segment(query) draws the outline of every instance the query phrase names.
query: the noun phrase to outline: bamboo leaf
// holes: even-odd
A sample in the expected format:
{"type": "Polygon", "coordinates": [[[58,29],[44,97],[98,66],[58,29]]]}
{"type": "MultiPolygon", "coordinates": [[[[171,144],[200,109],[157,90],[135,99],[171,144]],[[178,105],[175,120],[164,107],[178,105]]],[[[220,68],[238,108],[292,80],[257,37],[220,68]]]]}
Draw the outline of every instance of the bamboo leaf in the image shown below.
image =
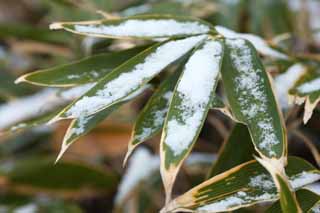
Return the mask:
{"type": "Polygon", "coordinates": [[[153,46],[144,51],[126,62],[115,69],[109,74],[100,80],[98,82],[95,87],[94,87],[81,97],[62,111],[60,115],[51,121],[53,122],[60,119],[69,118],[76,118],[82,116],[88,116],[98,112],[118,102],[125,97],[131,94],[143,86],[161,71],[169,65],[183,56],[206,37],[207,36],[197,36],[195,37],[191,37],[184,39],[167,41],[153,46]]]}
{"type": "MultiPolygon", "coordinates": [[[[255,160],[252,160],[231,169],[206,181],[199,185],[193,188],[189,191],[173,200],[163,208],[162,212],[175,212],[184,211],[205,213],[206,212],[222,212],[235,210],[246,206],[250,206],[260,202],[271,201],[279,199],[276,186],[274,183],[272,178],[267,170],[255,160]]],[[[301,159],[296,157],[289,157],[287,166],[285,169],[287,174],[290,179],[290,183],[295,190],[303,186],[316,181],[320,179],[320,171],[316,170],[312,165],[301,159]]]]}
{"type": "Polygon", "coordinates": [[[291,96],[294,96],[295,102],[299,104],[304,102],[305,100],[304,112],[303,122],[306,124],[311,117],[313,113],[313,111],[316,107],[320,100],[320,74],[316,71],[318,70],[307,70],[310,72],[307,72],[303,75],[300,78],[294,86],[289,92],[291,96]]]}
{"type": "MultiPolygon", "coordinates": [[[[320,196],[317,194],[307,189],[301,189],[296,192],[296,195],[298,202],[300,205],[303,212],[313,212],[312,209],[316,206],[320,199],[320,196]]],[[[278,202],[277,200],[266,212],[267,213],[282,213],[282,212],[279,200],[278,202]]]]}
{"type": "Polygon", "coordinates": [[[80,84],[84,84],[98,81],[101,78],[108,74],[114,69],[129,59],[145,49],[145,46],[141,47],[138,47],[122,51],[111,53],[104,53],[88,57],[71,63],[37,71],[29,73],[20,77],[16,81],[16,83],[25,82],[36,85],[44,86],[57,87],[75,86],[80,84]]]}
{"type": "Polygon", "coordinates": [[[177,71],[166,79],[159,87],[154,93],[146,105],[140,113],[137,118],[134,126],[131,138],[128,145],[128,150],[125,158],[124,163],[125,164],[128,158],[135,148],[140,144],[157,134],[162,129],[165,117],[167,113],[170,101],[171,100],[174,88],[181,72],[177,70],[177,71]]]}
{"type": "Polygon", "coordinates": [[[164,131],[161,140],[161,148],[160,152],[161,160],[161,172],[166,192],[166,198],[169,202],[174,181],[183,161],[190,152],[199,134],[207,114],[210,107],[212,96],[215,95],[215,90],[218,79],[223,53],[223,45],[221,41],[213,40],[208,40],[194,52],[187,62],[176,87],[170,105],[164,126],[164,131]]]}
{"type": "Polygon", "coordinates": [[[130,37],[141,38],[157,38],[176,37],[180,37],[204,34],[208,33],[210,31],[214,31],[210,24],[195,18],[166,15],[141,15],[139,16],[134,16],[127,18],[120,18],[79,22],[58,22],[50,25],[50,29],[63,29],[78,34],[100,37],[117,38],[126,38],[130,37]]]}
{"type": "Polygon", "coordinates": [[[212,177],[241,164],[253,159],[254,149],[250,135],[246,126],[238,123],[236,124],[227,140],[224,143],[222,148],[220,149],[218,157],[209,173],[208,178],[212,177]],[[234,147],[238,147],[241,146],[241,149],[237,149],[234,147]]]}
{"type": "Polygon", "coordinates": [[[260,60],[253,46],[248,42],[242,39],[226,39],[226,49],[223,62],[222,77],[227,96],[232,112],[237,120],[247,125],[253,142],[258,153],[265,158],[277,160],[279,165],[283,167],[286,160],[286,136],[282,120],[281,114],[278,109],[277,105],[268,77],[260,60]]]}

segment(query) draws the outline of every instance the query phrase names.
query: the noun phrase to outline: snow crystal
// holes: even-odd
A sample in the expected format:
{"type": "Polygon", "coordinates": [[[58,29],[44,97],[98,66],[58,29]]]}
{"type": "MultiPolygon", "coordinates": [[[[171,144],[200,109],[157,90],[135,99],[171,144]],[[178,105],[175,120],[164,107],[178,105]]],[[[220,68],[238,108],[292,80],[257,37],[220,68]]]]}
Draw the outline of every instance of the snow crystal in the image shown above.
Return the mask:
{"type": "Polygon", "coordinates": [[[268,105],[268,96],[264,93],[264,89],[261,85],[264,79],[263,79],[258,75],[263,71],[260,69],[255,69],[253,65],[252,58],[252,54],[250,48],[245,44],[245,40],[241,39],[227,39],[226,42],[227,46],[231,47],[230,51],[230,55],[232,62],[239,72],[239,75],[235,79],[236,90],[239,95],[239,99],[240,109],[245,118],[249,120],[255,119],[259,119],[257,124],[259,128],[260,141],[262,141],[257,145],[262,149],[267,150],[270,156],[275,155],[275,152],[271,150],[273,145],[279,144],[274,128],[272,124],[272,120],[267,113],[268,105]]]}
{"type": "Polygon", "coordinates": [[[182,113],[181,117],[177,117],[169,121],[165,138],[165,144],[168,145],[175,155],[179,155],[190,145],[202,120],[208,103],[209,103],[212,90],[216,82],[216,77],[219,73],[219,69],[222,52],[222,46],[219,42],[213,41],[207,41],[204,46],[193,54],[185,65],[185,69],[179,82],[176,90],[182,101],[180,109],[182,113]]]}
{"type": "Polygon", "coordinates": [[[149,177],[153,172],[157,171],[160,165],[160,162],[158,157],[157,156],[153,156],[147,149],[141,147],[136,150],[132,156],[129,165],[125,174],[124,174],[118,189],[118,191],[116,195],[115,201],[118,205],[126,199],[130,192],[142,181],[149,177]]]}
{"type": "Polygon", "coordinates": [[[250,178],[250,181],[248,185],[255,188],[260,188],[266,190],[274,189],[275,187],[275,185],[272,179],[269,175],[263,174],[250,178]]]}
{"type": "Polygon", "coordinates": [[[311,81],[304,83],[297,88],[300,93],[311,93],[317,91],[319,91],[320,89],[320,78],[316,78],[318,79],[315,79],[311,81]]]}
{"type": "Polygon", "coordinates": [[[295,83],[304,72],[306,68],[301,64],[297,63],[289,67],[287,71],[279,75],[275,78],[275,86],[276,92],[280,105],[283,109],[285,109],[289,107],[288,98],[288,94],[289,90],[293,87],[295,83]]]}
{"type": "Polygon", "coordinates": [[[320,179],[320,175],[319,173],[315,173],[305,172],[305,171],[301,173],[294,176],[290,178],[290,183],[292,187],[296,189],[297,188],[304,186],[304,185],[312,183],[320,179]]]}
{"type": "Polygon", "coordinates": [[[171,19],[167,19],[163,20],[159,19],[139,20],[130,19],[121,23],[118,25],[111,25],[107,26],[102,24],[97,26],[98,25],[91,25],[87,26],[83,25],[75,25],[75,30],[81,33],[86,33],[101,34],[115,36],[125,36],[148,37],[165,37],[177,35],[194,35],[203,34],[209,32],[209,27],[203,24],[193,21],[178,21],[171,19]]]}
{"type": "Polygon", "coordinates": [[[219,33],[225,37],[228,38],[240,38],[245,39],[251,42],[257,50],[259,52],[264,55],[270,56],[271,57],[283,59],[287,59],[288,57],[284,54],[269,47],[267,43],[261,38],[258,36],[251,34],[238,33],[231,30],[227,28],[220,26],[216,26],[215,28],[217,31],[219,33]]]}
{"type": "Polygon", "coordinates": [[[134,66],[130,72],[126,72],[121,74],[116,78],[104,85],[104,88],[97,91],[95,96],[84,96],[79,100],[66,112],[67,116],[74,117],[78,117],[83,114],[88,115],[100,110],[124,97],[134,91],[147,79],[151,78],[158,73],[167,66],[182,56],[189,51],[196,45],[207,37],[205,36],[196,36],[174,41],[170,41],[160,46],[141,63],[134,66]]]}

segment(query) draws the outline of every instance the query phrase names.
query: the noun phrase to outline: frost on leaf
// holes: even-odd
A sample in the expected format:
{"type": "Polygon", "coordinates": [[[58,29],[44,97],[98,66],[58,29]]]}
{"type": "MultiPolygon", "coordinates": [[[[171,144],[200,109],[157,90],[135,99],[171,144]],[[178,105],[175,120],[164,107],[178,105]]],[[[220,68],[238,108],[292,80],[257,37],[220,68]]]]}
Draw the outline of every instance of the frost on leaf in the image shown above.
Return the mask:
{"type": "Polygon", "coordinates": [[[96,86],[70,106],[56,119],[63,118],[76,118],[82,116],[88,116],[104,109],[118,102],[118,101],[134,92],[144,85],[162,70],[185,54],[205,38],[207,36],[198,36],[194,37],[190,37],[185,39],[169,41],[160,45],[156,45],[133,58],[117,68],[108,75],[99,81],[96,86]]]}
{"type": "Polygon", "coordinates": [[[174,37],[180,36],[205,34],[209,32],[210,28],[208,24],[202,21],[196,19],[184,18],[172,18],[169,16],[138,16],[134,17],[122,19],[105,20],[86,22],[75,22],[55,23],[51,25],[51,29],[60,29],[62,28],[72,32],[82,34],[101,37],[127,37],[150,38],[162,38],[176,36],[174,37]]]}
{"type": "Polygon", "coordinates": [[[193,144],[197,138],[203,124],[211,103],[211,99],[214,94],[223,54],[223,46],[221,42],[212,40],[208,40],[194,52],[185,65],[183,72],[181,75],[173,95],[164,127],[164,130],[161,141],[161,172],[167,195],[167,200],[169,199],[175,177],[183,160],[190,151],[193,144]]]}
{"type": "Polygon", "coordinates": [[[226,39],[226,53],[224,57],[222,76],[228,99],[232,110],[236,119],[248,125],[253,141],[258,152],[268,158],[274,157],[279,158],[285,153],[285,139],[279,111],[278,112],[277,106],[268,77],[254,49],[250,44],[250,43],[242,39],[226,39]]]}

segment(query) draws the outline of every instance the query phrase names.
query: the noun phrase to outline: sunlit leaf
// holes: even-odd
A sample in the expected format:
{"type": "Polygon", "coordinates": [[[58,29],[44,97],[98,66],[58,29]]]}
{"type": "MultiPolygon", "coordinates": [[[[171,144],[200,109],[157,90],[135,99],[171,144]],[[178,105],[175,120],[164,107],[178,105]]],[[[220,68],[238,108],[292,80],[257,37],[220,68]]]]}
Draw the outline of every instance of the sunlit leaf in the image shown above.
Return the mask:
{"type": "Polygon", "coordinates": [[[110,37],[125,38],[129,37],[144,38],[155,38],[178,37],[197,35],[204,34],[214,30],[210,24],[195,18],[165,15],[142,15],[140,16],[134,16],[127,18],[121,18],[101,20],[80,22],[58,22],[50,25],[50,29],[64,29],[71,32],[79,34],[101,37],[110,37]]]}
{"type": "MultiPolygon", "coordinates": [[[[273,181],[268,171],[256,161],[253,160],[233,168],[204,182],[170,202],[161,212],[177,212],[182,211],[199,212],[203,213],[208,212],[221,212],[230,211],[261,202],[271,201],[279,199],[276,186],[273,181]]],[[[290,179],[290,183],[295,190],[303,186],[316,181],[320,179],[320,171],[319,171],[302,159],[294,157],[289,157],[286,172],[290,179]]]]}
{"type": "Polygon", "coordinates": [[[183,72],[180,77],[172,98],[164,126],[164,130],[162,134],[161,143],[161,171],[162,177],[166,191],[167,202],[170,198],[172,189],[176,176],[183,161],[190,152],[194,144],[198,137],[211,104],[211,99],[215,94],[215,90],[218,80],[223,53],[223,42],[216,40],[208,40],[193,53],[185,65],[183,72]]]}
{"type": "Polygon", "coordinates": [[[268,77],[260,60],[253,46],[248,42],[242,39],[226,39],[226,49],[222,67],[222,77],[227,96],[232,112],[237,120],[247,125],[253,142],[258,153],[265,158],[274,159],[279,160],[278,164],[285,164],[286,152],[286,136],[281,116],[282,116],[278,109],[277,105],[268,77]]]}

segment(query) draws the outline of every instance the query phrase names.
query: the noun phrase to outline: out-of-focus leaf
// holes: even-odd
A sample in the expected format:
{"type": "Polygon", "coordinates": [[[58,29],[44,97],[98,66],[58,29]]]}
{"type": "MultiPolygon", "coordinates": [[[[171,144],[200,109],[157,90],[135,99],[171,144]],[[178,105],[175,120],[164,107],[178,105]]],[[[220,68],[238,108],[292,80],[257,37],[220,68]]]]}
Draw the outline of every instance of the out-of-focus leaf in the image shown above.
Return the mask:
{"type": "Polygon", "coordinates": [[[197,49],[193,53],[188,60],[176,86],[169,108],[165,122],[161,140],[160,157],[161,155],[161,173],[165,188],[167,201],[170,200],[172,188],[177,174],[185,158],[187,157],[199,135],[207,114],[210,107],[212,98],[215,94],[215,90],[218,80],[223,54],[223,42],[216,40],[208,40],[197,49]]]}
{"type": "Polygon", "coordinates": [[[166,41],[166,42],[154,45],[126,62],[115,69],[109,74],[101,79],[94,87],[77,100],[62,111],[53,121],[66,118],[76,118],[82,116],[88,116],[98,112],[118,102],[122,99],[136,91],[143,86],[165,68],[189,52],[194,47],[204,40],[207,36],[196,36],[183,39],[166,41]]]}
{"type": "Polygon", "coordinates": [[[25,82],[37,85],[44,86],[53,86],[58,87],[73,86],[97,81],[108,74],[114,69],[137,54],[145,49],[147,47],[137,47],[131,49],[113,53],[105,53],[87,57],[81,60],[71,63],[57,66],[52,68],[36,71],[22,76],[17,79],[15,83],[25,82]]]}
{"type": "Polygon", "coordinates": [[[53,165],[53,158],[49,157],[33,157],[35,158],[21,159],[15,162],[9,161],[1,163],[0,174],[7,190],[24,194],[31,194],[39,192],[58,194],[69,196],[80,196],[87,195],[98,192],[107,192],[112,189],[113,189],[117,182],[117,177],[111,172],[95,166],[82,163],[78,163],[67,161],[60,162],[59,164],[53,165]]]}
{"type": "Polygon", "coordinates": [[[223,146],[219,152],[219,157],[214,163],[212,168],[209,174],[208,173],[208,178],[210,178],[232,168],[236,166],[246,162],[253,159],[253,155],[255,151],[252,142],[250,135],[246,126],[241,124],[236,124],[231,133],[228,139],[225,141],[223,146]],[[236,147],[241,147],[241,149],[237,149],[236,147]]]}
{"type": "MultiPolygon", "coordinates": [[[[303,212],[306,212],[313,213],[312,208],[316,206],[320,199],[320,196],[317,194],[307,189],[301,189],[297,191],[296,190],[296,195],[298,202],[300,205],[303,212]]],[[[280,203],[281,202],[277,201],[265,212],[268,213],[282,213],[283,211],[281,209],[280,203]]]]}
{"type": "Polygon", "coordinates": [[[112,19],[80,22],[58,22],[50,25],[50,29],[64,29],[71,32],[79,34],[99,37],[122,38],[134,37],[137,38],[144,38],[148,39],[153,38],[181,37],[205,34],[210,32],[215,33],[215,30],[211,26],[211,25],[201,20],[194,18],[166,15],[143,15],[139,16],[135,16],[127,18],[112,19]]]}
{"type": "Polygon", "coordinates": [[[253,46],[248,42],[242,39],[226,39],[226,49],[223,62],[222,77],[227,96],[232,112],[237,120],[247,125],[254,144],[257,151],[262,157],[270,159],[277,160],[280,167],[285,165],[286,157],[286,148],[287,144],[285,131],[282,122],[281,114],[278,109],[277,105],[268,77],[260,60],[253,46]]]}
{"type": "MultiPolygon", "coordinates": [[[[230,211],[247,206],[250,206],[260,202],[270,201],[279,199],[276,187],[268,171],[256,161],[253,160],[233,168],[204,182],[170,202],[161,212],[171,212],[185,211],[187,210],[191,212],[221,212],[230,211]]],[[[305,185],[316,181],[320,179],[320,171],[319,171],[302,159],[294,157],[289,157],[286,172],[290,178],[290,182],[294,189],[297,189],[305,185]]]]}
{"type": "Polygon", "coordinates": [[[300,104],[304,102],[305,102],[304,110],[304,115],[303,120],[306,124],[311,117],[315,108],[320,100],[320,77],[319,70],[310,70],[302,76],[300,78],[295,85],[289,92],[293,97],[294,98],[296,103],[300,104]]]}
{"type": "Polygon", "coordinates": [[[152,137],[158,133],[162,129],[165,117],[167,113],[170,101],[172,97],[173,91],[179,77],[180,71],[176,69],[176,72],[167,78],[159,87],[148,101],[146,105],[140,113],[137,118],[134,126],[131,138],[128,145],[128,150],[124,161],[125,163],[132,152],[138,145],[152,137]]]}

